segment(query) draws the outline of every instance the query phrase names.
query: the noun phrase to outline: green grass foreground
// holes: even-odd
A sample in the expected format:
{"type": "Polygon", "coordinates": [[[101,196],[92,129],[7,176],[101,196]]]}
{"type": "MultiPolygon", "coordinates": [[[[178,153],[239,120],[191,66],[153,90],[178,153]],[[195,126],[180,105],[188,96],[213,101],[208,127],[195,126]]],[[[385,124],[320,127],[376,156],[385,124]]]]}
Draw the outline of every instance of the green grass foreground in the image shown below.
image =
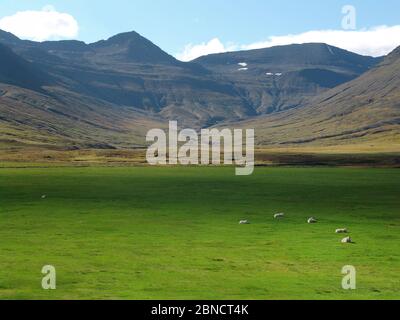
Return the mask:
{"type": "Polygon", "coordinates": [[[233,168],[58,168],[0,169],[0,299],[400,299],[400,171],[395,169],[315,168],[257,168],[253,177],[235,177],[233,168]],[[57,268],[57,289],[50,291],[41,290],[41,267],[48,264],[57,268]],[[345,291],[341,287],[343,265],[354,265],[357,269],[357,290],[345,291]],[[334,229],[348,227],[356,244],[344,245],[339,242],[345,235],[336,235],[334,229]],[[273,213],[286,212],[286,218],[279,221],[273,219],[273,213]],[[318,218],[320,222],[312,226],[305,223],[310,216],[318,218]],[[250,219],[251,225],[238,225],[240,219],[250,219]]]}

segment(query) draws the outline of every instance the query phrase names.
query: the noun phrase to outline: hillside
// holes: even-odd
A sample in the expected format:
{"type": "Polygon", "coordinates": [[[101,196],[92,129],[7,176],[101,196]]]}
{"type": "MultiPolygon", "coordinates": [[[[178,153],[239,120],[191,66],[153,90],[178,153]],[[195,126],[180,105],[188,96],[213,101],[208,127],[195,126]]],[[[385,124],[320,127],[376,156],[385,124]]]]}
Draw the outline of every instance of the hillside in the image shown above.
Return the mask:
{"type": "Polygon", "coordinates": [[[52,78],[33,64],[25,60],[16,54],[10,49],[4,45],[0,44],[0,83],[12,84],[13,85],[25,88],[29,88],[35,90],[41,90],[42,86],[52,83],[52,78]]]}
{"type": "Polygon", "coordinates": [[[24,59],[34,63],[53,76],[61,87],[73,92],[119,106],[136,108],[165,119],[177,120],[183,125],[197,128],[210,126],[225,121],[239,121],[262,114],[271,113],[297,106],[306,99],[332,87],[352,79],[367,70],[380,60],[361,56],[342,50],[321,44],[311,44],[281,47],[243,52],[207,56],[191,63],[183,63],[169,55],[150,41],[135,32],[124,33],[92,44],[76,41],[49,41],[41,43],[21,40],[11,34],[0,31],[0,42],[8,46],[24,59]],[[243,68],[237,64],[244,61],[249,65],[243,68]],[[270,70],[275,76],[268,76],[270,70]]]}
{"type": "Polygon", "coordinates": [[[0,139],[3,146],[32,145],[61,148],[128,148],[143,146],[146,132],[152,128],[165,126],[168,120],[177,120],[182,127],[202,128],[230,123],[234,126],[251,126],[257,129],[257,143],[264,145],[290,145],[346,143],[350,141],[389,136],[396,140],[398,121],[398,50],[383,60],[362,56],[324,44],[295,45],[206,56],[189,63],[180,62],[166,53],[150,41],[135,32],[124,33],[92,44],[76,41],[49,41],[41,43],[21,40],[11,34],[0,31],[0,116],[0,139]]]}
{"type": "Polygon", "coordinates": [[[33,147],[67,149],[86,148],[104,149],[125,148],[132,148],[143,145],[145,134],[150,129],[164,126],[158,119],[152,118],[140,111],[125,107],[118,107],[100,100],[95,100],[89,97],[85,97],[59,88],[50,88],[45,94],[9,85],[0,85],[0,147],[33,147]]]}
{"type": "Polygon", "coordinates": [[[369,144],[371,148],[385,144],[389,144],[398,149],[400,144],[400,47],[385,58],[383,62],[368,72],[356,79],[326,92],[314,98],[308,105],[268,117],[263,117],[241,123],[241,126],[256,128],[258,143],[264,145],[295,145],[299,146],[310,144],[316,145],[369,144]]]}
{"type": "Polygon", "coordinates": [[[116,106],[129,107],[142,110],[152,116],[156,115],[168,119],[178,120],[183,125],[199,127],[214,123],[219,120],[239,120],[247,118],[255,114],[244,98],[239,95],[235,86],[227,81],[222,81],[204,68],[199,65],[188,63],[182,63],[163,51],[151,42],[135,32],[120,34],[109,39],[90,44],[77,41],[53,41],[40,43],[20,40],[9,34],[0,32],[0,41],[11,47],[15,52],[25,59],[35,63],[55,77],[61,87],[81,95],[99,99],[116,106]]]}
{"type": "Polygon", "coordinates": [[[241,88],[242,95],[246,96],[258,114],[269,114],[297,107],[303,103],[309,98],[357,77],[381,61],[381,59],[363,56],[321,43],[308,43],[310,44],[279,46],[270,48],[210,55],[199,58],[194,61],[220,75],[225,79],[234,82],[237,87],[241,88]]]}

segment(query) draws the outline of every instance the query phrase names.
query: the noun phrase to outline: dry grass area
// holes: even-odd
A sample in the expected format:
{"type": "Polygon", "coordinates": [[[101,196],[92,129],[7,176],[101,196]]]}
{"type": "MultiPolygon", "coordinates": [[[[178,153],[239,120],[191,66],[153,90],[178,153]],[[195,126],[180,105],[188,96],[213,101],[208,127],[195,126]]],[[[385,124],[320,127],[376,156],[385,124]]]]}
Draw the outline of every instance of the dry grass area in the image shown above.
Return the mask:
{"type": "Polygon", "coordinates": [[[57,87],[45,89],[52,95],[46,95],[36,92],[16,87],[0,84],[0,91],[4,94],[0,95],[0,149],[8,147],[41,148],[56,148],[103,149],[132,148],[144,145],[146,133],[153,128],[164,128],[164,123],[140,110],[111,104],[103,101],[81,96],[57,87]]]}
{"type": "Polygon", "coordinates": [[[366,154],[389,153],[400,153],[400,142],[396,143],[388,143],[382,144],[378,143],[362,144],[342,145],[322,146],[315,146],[311,145],[305,146],[298,146],[276,147],[260,147],[258,152],[273,153],[296,153],[301,154],[305,153],[318,154],[333,154],[331,153],[340,154],[366,154]]]}
{"type": "Polygon", "coordinates": [[[13,166],[76,166],[99,165],[141,165],[146,164],[145,153],[145,149],[121,150],[62,150],[52,149],[26,148],[21,149],[15,148],[10,149],[4,149],[0,150],[0,166],[4,167],[13,166]]]}
{"type": "MultiPolygon", "coordinates": [[[[392,167],[400,167],[400,145],[382,145],[378,146],[362,145],[331,146],[279,147],[257,147],[255,154],[256,165],[278,165],[313,166],[317,165],[334,166],[369,166],[392,167]]],[[[0,149],[0,167],[50,166],[89,166],[93,165],[110,166],[142,166],[147,165],[146,156],[146,149],[142,148],[126,150],[126,149],[117,150],[89,149],[69,150],[52,148],[54,149],[49,149],[34,147],[10,147],[2,146],[0,149]]]]}

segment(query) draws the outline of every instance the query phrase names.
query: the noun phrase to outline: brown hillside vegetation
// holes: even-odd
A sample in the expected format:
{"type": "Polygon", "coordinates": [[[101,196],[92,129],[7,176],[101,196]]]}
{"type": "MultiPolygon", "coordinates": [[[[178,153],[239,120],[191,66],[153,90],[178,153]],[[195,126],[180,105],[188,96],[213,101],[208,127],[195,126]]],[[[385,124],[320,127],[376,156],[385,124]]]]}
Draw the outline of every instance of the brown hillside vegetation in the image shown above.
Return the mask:
{"type": "Polygon", "coordinates": [[[125,148],[132,148],[143,145],[146,132],[151,128],[164,126],[158,120],[145,115],[140,111],[130,108],[116,107],[103,101],[79,95],[57,88],[48,88],[47,94],[43,94],[29,90],[7,85],[0,85],[0,147],[4,148],[11,147],[41,147],[70,149],[85,148],[104,149],[125,148]]]}
{"type": "Polygon", "coordinates": [[[302,147],[311,145],[318,146],[344,145],[349,144],[363,145],[368,144],[371,148],[389,145],[389,149],[400,150],[400,47],[393,52],[378,66],[356,79],[326,92],[311,100],[308,105],[267,117],[258,118],[240,123],[241,127],[256,128],[257,143],[261,145],[290,146],[302,147]]]}

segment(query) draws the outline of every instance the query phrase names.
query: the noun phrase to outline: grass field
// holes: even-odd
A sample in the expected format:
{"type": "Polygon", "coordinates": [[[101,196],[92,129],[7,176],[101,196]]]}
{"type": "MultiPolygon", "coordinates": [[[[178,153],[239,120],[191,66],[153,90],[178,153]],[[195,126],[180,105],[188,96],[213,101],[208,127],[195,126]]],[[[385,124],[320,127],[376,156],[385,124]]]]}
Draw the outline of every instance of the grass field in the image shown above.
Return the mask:
{"type": "Polygon", "coordinates": [[[400,171],[396,169],[314,168],[257,168],[254,175],[249,177],[235,177],[233,168],[54,168],[0,169],[0,298],[7,299],[400,299],[400,171]],[[57,290],[47,291],[41,289],[41,267],[49,263],[57,268],[57,290]],[[341,267],[351,264],[357,268],[357,290],[347,292],[341,288],[341,267]],[[334,233],[336,228],[348,227],[356,244],[346,245],[339,243],[343,237],[334,233]],[[282,211],[288,216],[278,222],[272,218],[273,214],[282,211]],[[310,216],[316,216],[320,222],[312,226],[305,223],[310,216]],[[251,225],[238,225],[240,219],[250,219],[251,225]]]}

